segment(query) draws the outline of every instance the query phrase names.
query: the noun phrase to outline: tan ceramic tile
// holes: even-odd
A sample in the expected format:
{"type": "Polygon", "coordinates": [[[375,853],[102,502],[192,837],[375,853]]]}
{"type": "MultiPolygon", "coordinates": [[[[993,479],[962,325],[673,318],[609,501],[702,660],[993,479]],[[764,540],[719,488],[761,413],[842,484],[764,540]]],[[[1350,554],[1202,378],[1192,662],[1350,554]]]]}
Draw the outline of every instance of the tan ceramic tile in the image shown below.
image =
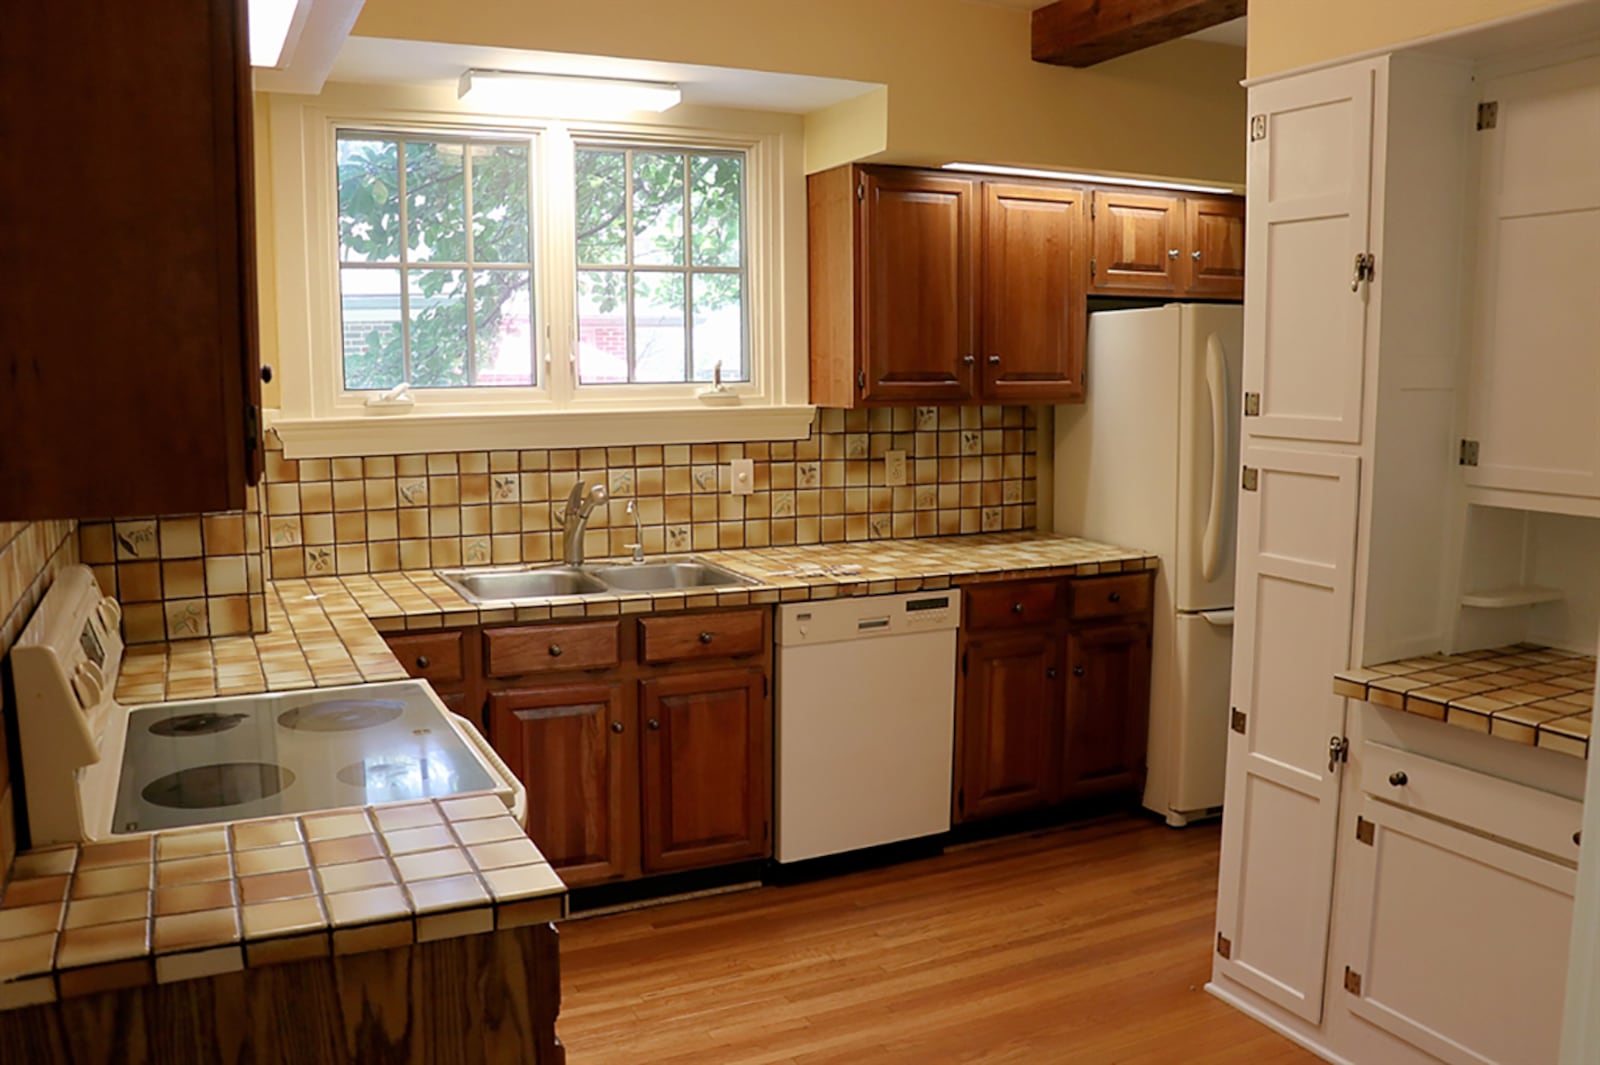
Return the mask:
{"type": "Polygon", "coordinates": [[[491,907],[484,906],[479,908],[453,911],[419,916],[416,921],[415,939],[419,943],[423,943],[491,932],[494,928],[495,914],[491,907]]]}
{"type": "Polygon", "coordinates": [[[395,857],[394,863],[402,878],[409,882],[452,876],[471,872],[472,868],[464,852],[454,846],[443,849],[413,853],[395,857]]]}
{"type": "Polygon", "coordinates": [[[56,932],[61,924],[64,907],[60,901],[10,909],[0,910],[0,941],[25,939],[56,932]]]}
{"type": "Polygon", "coordinates": [[[239,878],[238,884],[241,902],[246,905],[315,894],[316,890],[309,869],[297,869],[289,871],[239,878]]]}
{"type": "Polygon", "coordinates": [[[508,815],[502,817],[457,823],[454,831],[464,845],[497,842],[502,840],[526,838],[526,834],[514,818],[508,815]]]}
{"type": "Polygon", "coordinates": [[[300,933],[326,928],[326,922],[322,906],[317,897],[311,896],[244,905],[242,909],[244,936],[252,940],[300,933]]]}
{"type": "Polygon", "coordinates": [[[54,931],[5,941],[4,949],[0,951],[0,984],[30,976],[51,971],[58,937],[54,931]]]}
{"type": "Polygon", "coordinates": [[[450,846],[455,842],[449,830],[442,824],[387,832],[383,835],[391,854],[397,855],[435,849],[450,846]]]}
{"type": "Polygon", "coordinates": [[[319,867],[348,863],[382,857],[385,853],[377,836],[363,835],[320,840],[311,844],[312,861],[319,867]]]}
{"type": "Polygon", "coordinates": [[[506,811],[505,803],[493,795],[479,795],[442,801],[439,805],[446,817],[452,822],[465,821],[503,815],[506,811]]]}
{"type": "Polygon", "coordinates": [[[310,865],[309,855],[304,845],[298,843],[238,852],[235,857],[236,874],[241,878],[306,868],[310,865]]]}
{"type": "Polygon", "coordinates": [[[387,860],[380,858],[318,868],[316,873],[324,892],[330,894],[394,883],[394,874],[387,860]]]}
{"type": "Polygon", "coordinates": [[[518,865],[542,863],[543,857],[531,841],[525,838],[475,845],[467,848],[474,865],[480,870],[495,869],[518,865]]]}
{"type": "Polygon", "coordinates": [[[497,903],[512,902],[527,898],[565,892],[565,886],[553,869],[543,863],[535,865],[521,866],[487,871],[482,875],[497,903]]]}
{"type": "Polygon", "coordinates": [[[59,972],[57,976],[58,991],[61,998],[71,998],[137,987],[150,983],[153,975],[149,958],[141,958],[134,960],[92,965],[68,971],[59,972]]]}
{"type": "Polygon", "coordinates": [[[110,924],[149,917],[153,895],[147,891],[137,891],[123,894],[72,900],[67,909],[63,927],[70,928],[110,924]]]}
{"type": "Polygon", "coordinates": [[[443,817],[432,803],[420,803],[400,806],[386,806],[374,808],[373,813],[381,829],[385,832],[417,828],[442,823],[443,817]]]}
{"type": "Polygon", "coordinates": [[[149,921],[142,919],[68,929],[62,933],[57,950],[56,968],[63,969],[102,964],[145,956],[148,952],[149,921]]]}
{"type": "Polygon", "coordinates": [[[564,896],[557,895],[538,898],[533,898],[496,907],[496,928],[503,930],[557,921],[564,917],[564,896]]]}
{"type": "Polygon", "coordinates": [[[245,948],[247,966],[253,968],[268,965],[295,962],[327,957],[331,951],[331,939],[325,931],[263,940],[247,943],[245,948]]]}
{"type": "Polygon", "coordinates": [[[390,920],[410,916],[411,910],[404,893],[397,885],[388,885],[329,895],[326,900],[330,922],[335,928],[390,920]]]}
{"type": "Polygon", "coordinates": [[[346,837],[363,836],[371,833],[373,828],[365,813],[356,812],[317,816],[309,816],[302,819],[306,838],[313,841],[329,840],[346,837]]]}
{"type": "Polygon", "coordinates": [[[220,827],[191,831],[163,833],[157,837],[157,857],[162,860],[174,860],[199,857],[223,853],[227,850],[227,829],[220,827]]]}
{"type": "Polygon", "coordinates": [[[31,851],[20,855],[15,859],[10,873],[12,881],[72,873],[75,867],[79,848],[70,847],[31,851]]]}
{"type": "Polygon", "coordinates": [[[238,944],[202,950],[156,956],[155,973],[157,983],[165,984],[187,980],[214,977],[243,970],[244,966],[244,952],[238,944]]]}
{"type": "Polygon", "coordinates": [[[229,856],[225,854],[215,854],[201,857],[157,862],[156,867],[156,883],[161,886],[169,886],[232,878],[233,870],[229,856]]]}
{"type": "Polygon", "coordinates": [[[54,975],[47,975],[11,980],[0,975],[0,1012],[51,1003],[57,1000],[54,975]]]}
{"type": "Polygon", "coordinates": [[[225,880],[158,887],[155,896],[155,911],[158,916],[179,914],[228,907],[234,905],[236,888],[235,881],[225,880]]]}
{"type": "Polygon", "coordinates": [[[235,848],[241,850],[271,847],[299,841],[301,837],[299,825],[292,817],[278,820],[246,823],[234,826],[232,830],[235,848]]]}
{"type": "Polygon", "coordinates": [[[412,920],[408,917],[404,919],[335,929],[332,936],[334,953],[339,955],[354,954],[408,947],[414,942],[415,929],[412,920]]]}
{"type": "Polygon", "coordinates": [[[75,874],[70,894],[74,899],[126,893],[132,891],[149,890],[152,866],[147,865],[131,865],[92,870],[75,874]]]}
{"type": "Polygon", "coordinates": [[[238,916],[234,908],[204,910],[191,913],[157,917],[154,922],[153,947],[157,954],[204,949],[237,942],[239,938],[238,916]]]}
{"type": "Polygon", "coordinates": [[[107,843],[88,844],[81,848],[77,867],[79,872],[118,866],[150,863],[153,859],[153,838],[148,836],[130,840],[107,843]]]}
{"type": "Polygon", "coordinates": [[[406,884],[418,914],[465,908],[473,906],[487,906],[491,900],[489,894],[476,876],[467,874],[406,884]]]}
{"type": "Polygon", "coordinates": [[[59,903],[65,899],[70,878],[66,874],[10,882],[0,897],[0,908],[13,909],[47,903],[59,903]]]}

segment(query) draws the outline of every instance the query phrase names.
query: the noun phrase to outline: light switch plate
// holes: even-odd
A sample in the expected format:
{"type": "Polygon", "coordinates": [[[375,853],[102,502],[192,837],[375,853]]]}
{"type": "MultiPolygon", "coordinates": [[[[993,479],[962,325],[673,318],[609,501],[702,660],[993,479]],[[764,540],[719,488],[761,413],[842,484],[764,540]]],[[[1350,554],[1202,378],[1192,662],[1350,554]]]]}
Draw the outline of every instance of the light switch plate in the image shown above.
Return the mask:
{"type": "Polygon", "coordinates": [[[902,450],[888,450],[885,455],[885,465],[886,485],[893,487],[907,485],[907,473],[906,452],[902,450]]]}
{"type": "Polygon", "coordinates": [[[738,495],[747,495],[753,493],[753,460],[747,458],[731,460],[729,465],[730,473],[731,494],[738,495]]]}

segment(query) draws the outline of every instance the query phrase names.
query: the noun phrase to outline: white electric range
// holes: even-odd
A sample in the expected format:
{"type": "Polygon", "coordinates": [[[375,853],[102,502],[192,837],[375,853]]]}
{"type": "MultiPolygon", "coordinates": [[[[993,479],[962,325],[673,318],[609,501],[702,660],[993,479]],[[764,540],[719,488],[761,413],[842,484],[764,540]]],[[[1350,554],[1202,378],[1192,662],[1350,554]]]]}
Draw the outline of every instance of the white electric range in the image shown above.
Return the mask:
{"type": "Polygon", "coordinates": [[[123,652],[117,601],[102,596],[88,567],[72,566],[61,572],[11,652],[30,843],[33,847],[193,825],[493,791],[521,821],[526,797],[520,783],[472,726],[446,709],[425,681],[413,680],[122,707],[114,698],[123,652]]]}

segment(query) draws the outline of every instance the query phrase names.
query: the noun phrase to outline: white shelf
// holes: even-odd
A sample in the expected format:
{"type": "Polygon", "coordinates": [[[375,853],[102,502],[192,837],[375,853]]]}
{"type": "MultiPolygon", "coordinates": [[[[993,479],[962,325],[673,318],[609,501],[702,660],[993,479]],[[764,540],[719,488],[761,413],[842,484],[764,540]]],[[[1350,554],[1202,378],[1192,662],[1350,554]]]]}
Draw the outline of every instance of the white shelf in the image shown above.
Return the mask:
{"type": "Polygon", "coordinates": [[[1462,606],[1492,609],[1514,608],[1561,601],[1565,594],[1558,589],[1539,586],[1515,586],[1462,594],[1461,601],[1462,606]]]}

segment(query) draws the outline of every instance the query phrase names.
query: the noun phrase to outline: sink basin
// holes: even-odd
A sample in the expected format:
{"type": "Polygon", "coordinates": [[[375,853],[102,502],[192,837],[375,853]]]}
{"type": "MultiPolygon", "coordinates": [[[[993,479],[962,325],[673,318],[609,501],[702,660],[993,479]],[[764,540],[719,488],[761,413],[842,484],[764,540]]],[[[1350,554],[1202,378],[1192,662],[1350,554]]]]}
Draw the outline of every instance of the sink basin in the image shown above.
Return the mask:
{"type": "Polygon", "coordinates": [[[661,558],[638,564],[620,564],[597,567],[588,571],[615,591],[649,591],[717,587],[747,587],[757,582],[710,563],[691,558],[661,558]]]}
{"type": "Polygon", "coordinates": [[[437,571],[439,577],[472,602],[483,602],[603,593],[607,590],[606,586],[589,573],[572,567],[547,567],[528,570],[467,570],[437,571]]]}

